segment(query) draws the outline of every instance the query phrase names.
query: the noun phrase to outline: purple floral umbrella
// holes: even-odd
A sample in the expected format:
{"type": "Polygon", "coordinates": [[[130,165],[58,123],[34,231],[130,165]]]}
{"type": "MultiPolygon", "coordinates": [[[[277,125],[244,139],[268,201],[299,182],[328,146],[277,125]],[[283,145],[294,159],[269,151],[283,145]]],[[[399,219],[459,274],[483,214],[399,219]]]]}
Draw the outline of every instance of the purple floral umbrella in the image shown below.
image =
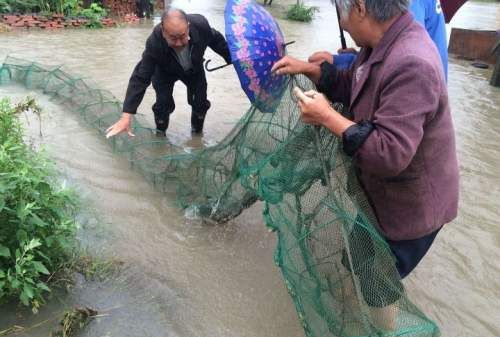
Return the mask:
{"type": "Polygon", "coordinates": [[[260,5],[253,0],[228,0],[225,9],[225,32],[233,64],[236,70],[243,89],[250,100],[257,108],[264,112],[275,112],[284,90],[288,76],[276,76],[271,73],[272,65],[285,55],[285,45],[283,35],[278,25],[272,16],[260,5]]]}

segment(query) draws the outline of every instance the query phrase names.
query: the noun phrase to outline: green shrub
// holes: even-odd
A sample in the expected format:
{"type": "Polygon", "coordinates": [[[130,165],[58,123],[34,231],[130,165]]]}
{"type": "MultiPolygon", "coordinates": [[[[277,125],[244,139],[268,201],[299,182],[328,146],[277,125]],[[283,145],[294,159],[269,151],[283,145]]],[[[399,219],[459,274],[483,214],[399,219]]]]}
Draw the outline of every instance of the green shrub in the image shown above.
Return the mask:
{"type": "Polygon", "coordinates": [[[92,28],[101,28],[103,27],[101,21],[101,19],[105,17],[107,13],[105,9],[98,4],[96,3],[92,3],[89,8],[84,9],[79,12],[78,15],[82,16],[89,20],[87,27],[92,28]]]}
{"type": "Polygon", "coordinates": [[[0,0],[0,13],[22,13],[20,14],[39,12],[51,12],[61,13],[63,8],[63,3],[68,0],[0,0]]]}
{"type": "MultiPolygon", "coordinates": [[[[63,11],[63,5],[65,1],[66,0],[35,0],[39,5],[39,11],[45,11],[55,13],[62,13],[63,11]]],[[[11,0],[14,1],[20,1],[18,0],[11,0]]]]}
{"type": "Polygon", "coordinates": [[[19,13],[23,14],[28,13],[39,13],[47,16],[53,13],[62,13],[67,16],[82,16],[88,19],[90,22],[89,26],[94,27],[101,27],[100,19],[106,16],[106,10],[102,7],[100,3],[92,3],[89,8],[85,9],[82,8],[82,0],[0,0],[0,13],[19,13]]]}
{"type": "Polygon", "coordinates": [[[80,10],[81,12],[82,1],[78,0],[65,0],[62,7],[62,12],[67,16],[75,16],[80,10]]]}
{"type": "Polygon", "coordinates": [[[297,3],[289,8],[286,15],[287,19],[297,21],[306,22],[310,22],[314,16],[315,13],[319,11],[319,8],[314,6],[308,7],[304,5],[302,1],[297,1],[297,3]]]}
{"type": "Polygon", "coordinates": [[[58,182],[53,164],[41,153],[33,151],[23,140],[23,131],[16,114],[29,109],[39,111],[34,100],[30,99],[16,107],[12,106],[8,99],[2,99],[0,103],[0,302],[16,296],[24,305],[33,307],[34,312],[44,301],[44,294],[50,291],[46,283],[50,278],[67,259],[75,244],[77,198],[73,193],[58,182]]]}
{"type": "Polygon", "coordinates": [[[0,0],[0,14],[5,13],[9,13],[13,10],[12,9],[9,2],[6,0],[0,0]]]}
{"type": "Polygon", "coordinates": [[[36,0],[0,0],[0,12],[5,13],[22,13],[35,12],[40,10],[40,1],[36,0]]]}

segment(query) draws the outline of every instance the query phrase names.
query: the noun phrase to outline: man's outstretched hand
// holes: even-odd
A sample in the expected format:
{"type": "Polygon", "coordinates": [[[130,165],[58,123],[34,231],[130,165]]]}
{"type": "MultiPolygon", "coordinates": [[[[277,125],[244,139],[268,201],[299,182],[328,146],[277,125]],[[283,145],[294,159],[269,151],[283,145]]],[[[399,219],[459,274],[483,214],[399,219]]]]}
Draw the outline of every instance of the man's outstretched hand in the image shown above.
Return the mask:
{"type": "Polygon", "coordinates": [[[127,132],[129,136],[136,136],[132,133],[131,128],[131,122],[133,114],[128,113],[124,112],[119,120],[111,126],[106,130],[106,138],[109,138],[126,131],[127,132]]]}

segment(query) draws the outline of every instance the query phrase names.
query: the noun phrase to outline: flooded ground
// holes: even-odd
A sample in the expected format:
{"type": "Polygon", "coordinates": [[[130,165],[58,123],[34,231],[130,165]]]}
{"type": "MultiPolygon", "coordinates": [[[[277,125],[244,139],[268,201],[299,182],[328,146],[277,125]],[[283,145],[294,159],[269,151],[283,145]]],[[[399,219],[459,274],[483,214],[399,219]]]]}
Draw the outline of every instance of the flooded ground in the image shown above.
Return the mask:
{"type": "MultiPolygon", "coordinates": [[[[112,152],[105,139],[84,125],[80,119],[41,96],[40,100],[45,109],[43,122],[44,144],[70,182],[78,187],[97,215],[82,231],[82,239],[97,251],[125,262],[124,269],[118,278],[104,282],[79,282],[69,296],[57,296],[37,317],[11,306],[0,307],[0,331],[14,324],[29,326],[53,317],[66,306],[90,305],[108,314],[90,325],[81,336],[93,337],[110,336],[255,337],[268,336],[285,337],[304,336],[291,301],[283,285],[279,270],[273,265],[274,234],[268,233],[263,224],[260,204],[255,205],[230,223],[217,226],[208,226],[185,218],[172,199],[156,192],[118,156],[112,152]]],[[[499,204],[500,200],[500,132],[500,89],[487,85],[491,71],[473,68],[468,62],[450,59],[449,88],[456,130],[461,172],[461,200],[459,217],[441,232],[429,254],[405,283],[410,296],[431,318],[436,319],[445,337],[500,336],[500,266],[497,262],[500,252],[499,204]]],[[[49,64],[64,64],[67,71],[80,74],[123,99],[130,74],[141,54],[153,24],[147,22],[136,27],[100,30],[70,30],[53,32],[25,31],[0,35],[0,60],[9,55],[49,64]]],[[[240,89],[236,75],[230,68],[207,74],[209,86],[208,94],[212,104],[206,123],[203,139],[191,137],[185,89],[180,83],[175,89],[177,109],[173,116],[168,136],[174,143],[187,147],[214,144],[228,132],[248,107],[247,99],[240,89]]],[[[334,11],[328,0],[308,2],[321,8],[318,17],[310,25],[278,20],[287,40],[298,41],[288,49],[291,55],[304,58],[316,50],[335,50],[340,46],[334,11]]],[[[500,25],[500,3],[469,1],[458,13],[450,25],[467,28],[498,29],[500,25]]],[[[215,28],[223,32],[223,0],[194,0],[185,2],[187,11],[204,13],[215,28]]],[[[150,108],[154,99],[153,89],[149,89],[139,111],[153,126],[150,108]]],[[[24,336],[46,336],[54,321],[24,332],[24,336]]],[[[28,92],[10,88],[0,88],[0,96],[13,93],[19,97],[28,92]]],[[[283,1],[276,1],[272,11],[277,15],[283,14],[283,1]]],[[[208,52],[206,57],[222,63],[214,53],[208,52]]],[[[29,125],[35,135],[35,123],[29,125]]]]}

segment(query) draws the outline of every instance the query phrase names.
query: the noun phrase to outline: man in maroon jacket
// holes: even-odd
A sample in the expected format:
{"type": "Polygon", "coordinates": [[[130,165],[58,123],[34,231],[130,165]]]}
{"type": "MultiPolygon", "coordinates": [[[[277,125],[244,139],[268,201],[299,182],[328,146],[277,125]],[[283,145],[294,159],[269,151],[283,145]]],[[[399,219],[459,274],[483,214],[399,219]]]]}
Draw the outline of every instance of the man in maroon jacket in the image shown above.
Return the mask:
{"type": "MultiPolygon", "coordinates": [[[[456,217],[458,204],[458,168],[453,127],[448,99],[447,89],[439,54],[423,27],[414,21],[408,11],[408,0],[337,0],[342,15],[341,24],[361,49],[355,64],[350,70],[341,71],[325,62],[320,65],[305,62],[286,56],[273,66],[273,71],[278,74],[306,74],[323,94],[312,91],[305,93],[298,92],[303,122],[327,127],[343,141],[343,148],[347,155],[352,156],[362,186],[377,217],[379,231],[386,239],[396,259],[396,266],[402,278],[406,277],[416,266],[428,250],[441,227],[456,217]],[[332,101],[345,103],[349,108],[349,119],[333,109],[324,94],[332,101]]],[[[371,301],[364,295],[369,305],[394,311],[389,305],[398,298],[371,301]]]]}

